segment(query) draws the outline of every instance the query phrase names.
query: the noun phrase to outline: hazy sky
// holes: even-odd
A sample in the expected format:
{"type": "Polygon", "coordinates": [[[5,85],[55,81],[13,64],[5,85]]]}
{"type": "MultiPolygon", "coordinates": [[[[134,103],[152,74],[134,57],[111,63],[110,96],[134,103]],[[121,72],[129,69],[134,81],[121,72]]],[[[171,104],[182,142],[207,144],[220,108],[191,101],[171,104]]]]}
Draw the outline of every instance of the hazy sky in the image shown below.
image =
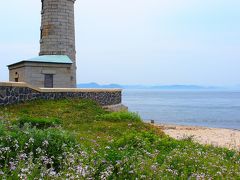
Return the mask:
{"type": "MultiPolygon", "coordinates": [[[[188,84],[211,85],[231,85],[240,84],[240,0],[76,0],[75,11],[78,75],[78,82],[118,83],[125,84],[188,84]]],[[[0,81],[4,81],[8,80],[8,71],[6,65],[13,63],[20,60],[37,56],[39,51],[40,23],[40,18],[41,0],[26,0],[4,1],[0,0],[0,21],[1,25],[0,32],[0,81]]]]}

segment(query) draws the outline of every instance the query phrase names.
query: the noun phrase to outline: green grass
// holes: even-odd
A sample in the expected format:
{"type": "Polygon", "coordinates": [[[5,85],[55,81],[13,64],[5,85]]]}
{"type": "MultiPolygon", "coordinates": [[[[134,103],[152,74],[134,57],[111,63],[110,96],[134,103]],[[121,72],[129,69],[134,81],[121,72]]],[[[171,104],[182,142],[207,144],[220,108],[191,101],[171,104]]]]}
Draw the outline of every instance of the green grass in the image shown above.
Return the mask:
{"type": "Polygon", "coordinates": [[[140,122],[141,120],[140,116],[138,114],[129,112],[111,112],[113,113],[105,114],[104,114],[97,116],[97,119],[101,121],[106,121],[117,122],[121,121],[122,122],[126,121],[133,122],[140,122]]]}
{"type": "Polygon", "coordinates": [[[30,117],[26,115],[21,117],[20,118],[16,123],[19,124],[20,127],[23,127],[25,123],[26,124],[30,124],[33,127],[41,128],[45,129],[45,128],[57,126],[61,124],[61,121],[59,119],[55,118],[42,118],[30,117]]]}
{"type": "Polygon", "coordinates": [[[68,178],[69,174],[78,179],[84,179],[88,178],[97,179],[189,179],[240,179],[240,154],[236,152],[221,148],[215,148],[211,146],[205,146],[194,143],[189,139],[179,141],[168,137],[159,129],[148,124],[143,123],[138,115],[134,113],[122,112],[117,112],[111,113],[104,110],[94,102],[86,100],[52,100],[50,101],[38,101],[17,105],[13,105],[0,108],[0,120],[5,123],[0,123],[0,154],[1,148],[9,146],[12,147],[15,139],[21,147],[15,151],[10,148],[12,151],[3,155],[8,162],[0,159],[0,177],[1,179],[1,171],[5,173],[2,177],[8,177],[13,179],[21,173],[21,169],[26,168],[26,164],[31,164],[31,168],[27,166],[32,175],[27,175],[31,180],[35,177],[40,177],[41,172],[49,172],[44,175],[44,179],[59,179],[50,173],[51,168],[58,172],[62,178],[68,178]],[[54,161],[53,165],[49,164],[45,166],[41,166],[43,155],[37,156],[35,151],[45,139],[49,142],[50,146],[45,150],[47,155],[54,161]],[[9,164],[13,159],[23,152],[27,154],[33,152],[33,157],[29,155],[27,160],[22,160],[18,161],[18,167],[12,171],[8,171],[9,164]],[[34,140],[33,149],[24,149],[31,136],[34,140]],[[62,150],[62,144],[66,145],[62,150]]]}

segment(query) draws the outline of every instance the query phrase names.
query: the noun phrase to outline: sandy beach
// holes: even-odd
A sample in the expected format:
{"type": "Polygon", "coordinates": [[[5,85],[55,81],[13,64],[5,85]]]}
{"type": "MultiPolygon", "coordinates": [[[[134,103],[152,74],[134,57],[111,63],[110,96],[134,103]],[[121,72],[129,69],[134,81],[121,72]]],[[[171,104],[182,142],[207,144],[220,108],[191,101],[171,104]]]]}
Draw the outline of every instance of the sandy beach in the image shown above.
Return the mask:
{"type": "Polygon", "coordinates": [[[208,144],[219,147],[224,147],[229,149],[233,149],[239,151],[240,151],[240,131],[238,130],[229,129],[215,128],[200,127],[194,126],[171,125],[169,125],[171,124],[154,124],[159,127],[168,135],[173,138],[177,139],[181,139],[189,137],[192,137],[193,140],[201,144],[208,144]]]}

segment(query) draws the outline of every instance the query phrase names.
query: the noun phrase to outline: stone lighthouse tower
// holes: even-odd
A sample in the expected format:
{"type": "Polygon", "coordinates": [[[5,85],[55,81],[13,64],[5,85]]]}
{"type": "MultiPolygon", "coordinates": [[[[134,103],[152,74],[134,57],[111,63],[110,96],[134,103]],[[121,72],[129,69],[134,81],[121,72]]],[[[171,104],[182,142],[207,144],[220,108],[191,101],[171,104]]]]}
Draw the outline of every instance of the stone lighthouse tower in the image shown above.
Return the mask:
{"type": "Polygon", "coordinates": [[[75,38],[74,15],[74,6],[75,0],[42,0],[41,23],[40,52],[38,57],[23,60],[10,65],[8,65],[9,71],[9,80],[17,82],[25,82],[37,87],[54,88],[76,88],[76,61],[75,38]]]}
{"type": "Polygon", "coordinates": [[[75,35],[74,12],[74,6],[75,0],[42,0],[42,10],[41,14],[42,14],[41,26],[40,49],[39,56],[46,55],[67,55],[72,61],[71,71],[71,75],[70,79],[71,81],[72,87],[76,87],[76,58],[75,39],[75,35]]]}

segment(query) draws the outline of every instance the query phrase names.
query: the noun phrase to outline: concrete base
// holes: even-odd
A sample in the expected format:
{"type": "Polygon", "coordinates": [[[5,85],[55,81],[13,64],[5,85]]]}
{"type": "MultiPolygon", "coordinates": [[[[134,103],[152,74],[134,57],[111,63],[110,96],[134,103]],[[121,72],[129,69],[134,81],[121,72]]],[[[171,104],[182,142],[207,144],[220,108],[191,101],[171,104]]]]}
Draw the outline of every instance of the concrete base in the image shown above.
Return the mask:
{"type": "Polygon", "coordinates": [[[128,107],[122,104],[117,104],[117,105],[103,106],[104,109],[111,112],[115,112],[128,111],[128,107]]]}

